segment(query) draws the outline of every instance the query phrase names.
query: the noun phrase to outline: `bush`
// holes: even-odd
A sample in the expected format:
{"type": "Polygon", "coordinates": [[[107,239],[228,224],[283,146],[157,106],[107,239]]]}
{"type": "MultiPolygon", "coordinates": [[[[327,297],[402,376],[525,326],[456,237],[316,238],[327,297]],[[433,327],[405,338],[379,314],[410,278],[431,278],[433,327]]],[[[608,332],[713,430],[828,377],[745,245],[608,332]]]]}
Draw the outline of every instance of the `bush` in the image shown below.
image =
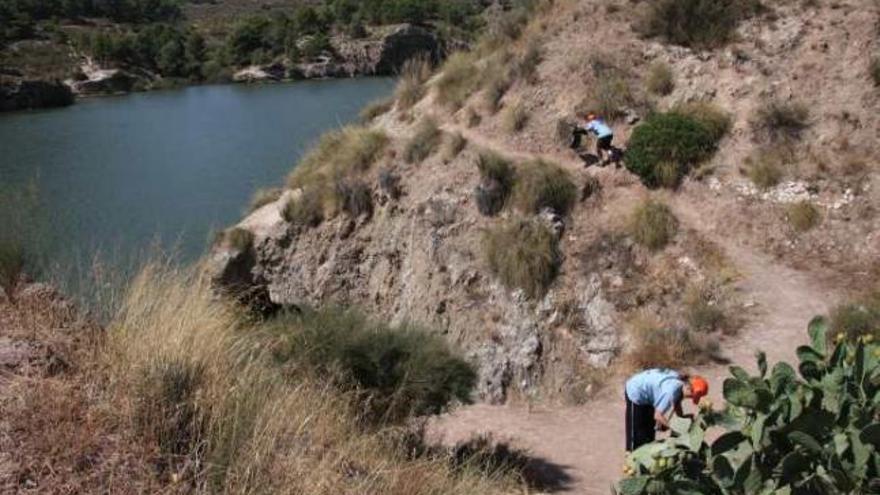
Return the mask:
{"type": "Polygon", "coordinates": [[[529,114],[525,105],[521,102],[515,102],[506,108],[502,116],[502,126],[508,133],[518,133],[524,129],[529,119],[529,114]]]}
{"type": "Polygon", "coordinates": [[[657,62],[651,66],[646,82],[648,91],[659,96],[666,96],[672,93],[675,87],[674,75],[669,65],[662,62],[657,62]]]}
{"type": "Polygon", "coordinates": [[[636,207],[631,216],[629,226],[630,233],[638,243],[654,251],[661,249],[671,242],[677,233],[677,220],[668,206],[658,201],[651,199],[647,199],[636,207]]]}
{"type": "Polygon", "coordinates": [[[786,209],[786,217],[790,225],[798,232],[804,232],[810,230],[818,225],[821,220],[821,214],[818,208],[809,201],[802,201],[789,205],[786,209]]]}
{"type": "Polygon", "coordinates": [[[768,189],[777,186],[784,175],[782,167],[778,160],[778,156],[772,153],[762,153],[755,157],[750,157],[747,161],[747,167],[746,171],[749,178],[756,186],[762,189],[768,189]]]}
{"type": "Polygon", "coordinates": [[[676,105],[673,110],[676,113],[691,118],[698,122],[709,132],[713,139],[717,142],[727,135],[732,126],[732,121],[730,115],[712,103],[704,101],[698,101],[694,102],[686,103],[676,105]]]}
{"type": "Polygon", "coordinates": [[[537,298],[542,297],[558,273],[561,262],[561,257],[556,236],[549,227],[537,219],[516,218],[490,228],[484,235],[483,248],[490,271],[509,289],[522,289],[528,297],[537,298]]]}
{"type": "Polygon", "coordinates": [[[421,56],[407,60],[401,69],[400,78],[395,94],[399,108],[403,110],[410,109],[424,97],[425,93],[425,83],[430,77],[433,71],[433,67],[429,58],[425,56],[421,56]]]}
{"type": "Polygon", "coordinates": [[[249,211],[252,212],[278,200],[284,192],[281,188],[269,188],[267,189],[260,189],[255,192],[249,204],[249,211]]]}
{"type": "Polygon", "coordinates": [[[800,139],[802,134],[809,126],[809,109],[801,103],[792,103],[773,100],[759,106],[752,124],[756,134],[773,143],[786,142],[800,139]]]}
{"type": "Polygon", "coordinates": [[[701,412],[690,418],[674,418],[671,427],[674,434],[666,439],[643,446],[628,456],[625,468],[627,477],[617,485],[618,494],[645,495],[652,493],[678,493],[683,485],[689,492],[705,494],[736,493],[872,493],[878,488],[877,480],[880,475],[880,425],[876,422],[880,409],[880,386],[874,378],[880,374],[880,346],[872,339],[828,345],[826,322],[817,317],[808,325],[811,344],[798,347],[796,367],[782,361],[770,367],[764,353],[757,353],[757,377],[737,365],[730,368],[730,377],[723,382],[724,410],[714,411],[711,402],[701,403],[701,412]],[[717,434],[707,435],[707,431],[721,429],[717,434]],[[816,477],[817,472],[829,474],[816,477]]]}
{"type": "Polygon", "coordinates": [[[736,29],[741,21],[759,12],[761,6],[759,0],[728,0],[724,1],[708,0],[658,0],[644,4],[647,9],[636,28],[645,35],[662,37],[669,43],[701,49],[712,49],[723,45],[734,39],[736,29]]]}
{"type": "Polygon", "coordinates": [[[359,114],[360,121],[367,123],[373,121],[378,117],[387,113],[393,108],[394,100],[390,98],[386,98],[371,102],[362,109],[359,114]]]}
{"type": "Polygon", "coordinates": [[[294,225],[309,227],[317,227],[324,219],[324,199],[322,196],[322,192],[315,188],[310,187],[303,189],[300,197],[291,197],[281,212],[283,219],[294,225]]]}
{"type": "Polygon", "coordinates": [[[336,199],[340,209],[352,217],[358,217],[364,215],[370,216],[373,211],[372,191],[369,186],[361,180],[353,179],[343,179],[336,183],[336,199]]]}
{"type": "Polygon", "coordinates": [[[838,305],[832,311],[830,317],[830,331],[836,336],[841,336],[851,342],[856,342],[861,336],[871,335],[880,342],[880,292],[875,292],[858,300],[838,305]]]}
{"type": "Polygon", "coordinates": [[[435,84],[437,102],[452,109],[459,109],[480,85],[480,72],[475,63],[475,57],[472,53],[456,52],[450,56],[442,68],[441,73],[435,84]]]}
{"type": "Polygon", "coordinates": [[[307,186],[332,187],[338,178],[368,170],[379,157],[388,143],[388,138],[382,131],[374,130],[363,127],[351,126],[325,134],[314,148],[304,156],[298,165],[288,177],[288,187],[294,189],[307,186]]]}
{"type": "Polygon", "coordinates": [[[651,188],[661,185],[661,178],[658,174],[658,166],[663,163],[675,163],[678,168],[675,175],[679,180],[686,175],[693,166],[709,158],[715,151],[718,141],[709,130],[696,119],[676,113],[660,113],[651,115],[640,125],[635,128],[628,144],[626,163],[627,168],[640,177],[643,183],[651,188]]]}
{"type": "Polygon", "coordinates": [[[475,193],[477,207],[481,214],[488,216],[496,215],[503,209],[509,197],[515,181],[514,169],[510,161],[494,153],[485,152],[479,155],[477,163],[481,178],[481,182],[477,187],[475,193]]]}
{"type": "Polygon", "coordinates": [[[355,311],[329,308],[324,310],[285,313],[268,323],[268,331],[281,337],[283,343],[274,347],[276,360],[282,363],[292,362],[307,366],[324,379],[335,380],[343,390],[359,391],[365,419],[373,424],[401,423],[412,416],[441,413],[451,401],[469,402],[476,380],[476,374],[470,364],[454,355],[442,336],[409,326],[394,327],[371,321],[355,311]]]}
{"type": "Polygon", "coordinates": [[[569,173],[559,165],[539,160],[523,163],[517,168],[516,179],[512,194],[512,202],[523,214],[537,214],[547,207],[559,215],[567,215],[576,202],[578,195],[578,190],[569,173]]]}
{"type": "Polygon", "coordinates": [[[443,133],[434,119],[427,117],[420,122],[415,131],[415,134],[411,137],[404,150],[404,158],[407,163],[420,163],[428,157],[433,154],[442,142],[443,133]]]}
{"type": "Polygon", "coordinates": [[[717,345],[711,340],[705,337],[698,336],[686,329],[673,328],[662,326],[655,326],[650,325],[636,325],[630,330],[631,342],[624,356],[628,368],[636,370],[642,370],[650,368],[663,368],[678,369],[686,366],[705,362],[709,357],[717,352],[717,345]]]}

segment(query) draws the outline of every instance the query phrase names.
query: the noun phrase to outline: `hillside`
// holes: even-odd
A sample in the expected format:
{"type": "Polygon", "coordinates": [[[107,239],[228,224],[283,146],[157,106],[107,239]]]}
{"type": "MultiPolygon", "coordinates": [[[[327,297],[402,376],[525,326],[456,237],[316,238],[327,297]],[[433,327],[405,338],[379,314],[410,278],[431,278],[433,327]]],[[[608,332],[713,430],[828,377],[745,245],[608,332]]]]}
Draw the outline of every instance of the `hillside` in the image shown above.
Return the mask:
{"type": "MultiPolygon", "coordinates": [[[[239,226],[256,234],[252,252],[231,255],[247,273],[245,282],[266,291],[274,303],[318,305],[331,301],[360,306],[394,321],[413,320],[433,327],[464,347],[480,363],[482,398],[499,403],[508,397],[580,396],[599,370],[619,360],[640,360],[636,334],[645,327],[674,329],[670,338],[688,341],[686,354],[712,360],[720,335],[732,334],[749,321],[755,302],[750,294],[736,290],[739,269],[727,251],[735,245],[769,255],[782,265],[809,271],[827,284],[866,288],[873,284],[880,245],[877,238],[876,150],[878,91],[869,73],[871,54],[877,51],[877,8],[872,2],[819,4],[803,9],[797,4],[775,4],[741,23],[733,40],[719,49],[695,50],[638,35],[632,28],[643,9],[625,9],[572,1],[534,12],[522,30],[498,28],[510,40],[487,43],[471,54],[453,57],[425,86],[424,96],[410,109],[401,103],[369,124],[370,132],[383,134],[388,141],[373,157],[349,171],[335,169],[333,153],[320,144],[314,160],[327,163],[324,171],[291,176],[292,191],[257,211],[239,226]],[[580,106],[600,107],[615,120],[616,142],[623,147],[638,121],[652,112],[699,102],[729,117],[730,126],[711,157],[701,162],[676,189],[648,190],[629,170],[585,166],[558,135],[580,106]],[[514,168],[536,159],[558,164],[578,191],[562,208],[543,212],[544,204],[509,204],[496,216],[481,215],[474,192],[481,180],[476,162],[487,150],[505,157],[514,168]],[[558,237],[559,267],[549,267],[551,282],[532,295],[487,262],[487,235],[512,218],[545,223],[558,237]],[[671,204],[676,226],[669,246],[641,246],[630,225],[632,210],[647,196],[671,204]],[[280,215],[290,201],[292,210],[327,186],[321,180],[360,186],[372,208],[353,210],[323,196],[318,222],[288,223],[280,215]],[[646,79],[657,64],[666,64],[675,82],[670,94],[658,96],[647,90],[646,79]],[[802,123],[766,123],[768,106],[781,114],[803,110],[802,123]],[[525,65],[530,52],[541,53],[527,78],[508,68],[525,65]],[[453,135],[469,143],[459,155],[446,149],[453,135]],[[765,126],[796,127],[792,135],[778,138],[765,126]],[[425,158],[406,160],[415,142],[428,150],[425,158]],[[399,177],[399,192],[389,193],[389,177],[399,177]]],[[[356,146],[359,131],[346,131],[340,141],[356,146]]],[[[518,250],[521,238],[514,234],[501,249],[518,250]]],[[[534,254],[519,250],[513,263],[521,264],[534,254]]]]}

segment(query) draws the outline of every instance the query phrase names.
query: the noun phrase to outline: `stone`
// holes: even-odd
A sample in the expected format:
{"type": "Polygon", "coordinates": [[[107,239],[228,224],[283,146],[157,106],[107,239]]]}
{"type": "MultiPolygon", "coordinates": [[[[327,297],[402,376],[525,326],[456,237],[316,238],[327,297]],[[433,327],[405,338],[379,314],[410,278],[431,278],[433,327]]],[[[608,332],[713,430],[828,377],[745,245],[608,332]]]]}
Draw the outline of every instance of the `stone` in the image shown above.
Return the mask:
{"type": "Polygon", "coordinates": [[[30,80],[15,77],[1,76],[0,81],[0,111],[8,111],[66,106],[74,103],[74,96],[69,86],[59,81],[30,80]]]}

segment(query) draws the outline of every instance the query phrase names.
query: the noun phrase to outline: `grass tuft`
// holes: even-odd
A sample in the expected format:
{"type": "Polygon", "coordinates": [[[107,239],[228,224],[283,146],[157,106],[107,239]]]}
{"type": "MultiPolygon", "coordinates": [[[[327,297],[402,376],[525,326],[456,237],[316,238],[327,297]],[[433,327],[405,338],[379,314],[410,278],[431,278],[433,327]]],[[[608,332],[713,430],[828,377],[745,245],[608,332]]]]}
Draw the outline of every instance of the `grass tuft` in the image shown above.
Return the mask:
{"type": "Polygon", "coordinates": [[[467,100],[478,88],[480,84],[480,72],[475,63],[476,59],[474,53],[456,52],[447,59],[435,84],[437,102],[454,110],[462,107],[467,100]]]}
{"type": "Polygon", "coordinates": [[[424,97],[426,92],[425,84],[431,76],[433,69],[430,59],[424,56],[412,58],[406,61],[401,69],[399,82],[395,92],[395,97],[398,103],[399,109],[404,110],[410,109],[424,97]]]}
{"type": "Polygon", "coordinates": [[[757,135],[772,143],[782,143],[799,140],[810,124],[809,108],[803,104],[795,102],[784,102],[773,100],[759,107],[752,122],[753,129],[757,135]]]}
{"type": "Polygon", "coordinates": [[[467,140],[459,131],[454,133],[448,134],[444,142],[443,156],[444,162],[450,162],[460,155],[464,151],[468,144],[467,140]]]}
{"type": "Polygon", "coordinates": [[[796,232],[806,232],[816,227],[821,221],[821,214],[818,208],[811,202],[804,200],[790,205],[786,207],[785,215],[789,223],[796,232]]]}
{"type": "Polygon", "coordinates": [[[409,140],[404,150],[404,158],[407,163],[420,163],[433,154],[440,145],[442,141],[443,133],[440,129],[436,121],[432,118],[426,116],[418,125],[413,136],[409,140]]]}
{"type": "Polygon", "coordinates": [[[760,12],[762,7],[759,0],[728,0],[724,1],[708,0],[657,0],[652,2],[644,3],[646,9],[636,27],[644,36],[662,37],[669,43],[701,49],[712,49],[722,46],[735,39],[736,30],[740,22],[760,12]]]}
{"type": "Polygon", "coordinates": [[[750,180],[758,187],[765,190],[774,187],[779,184],[785,174],[777,154],[771,153],[761,153],[756,156],[748,158],[746,162],[746,172],[750,180]]]}
{"type": "Polygon", "coordinates": [[[624,360],[629,368],[635,370],[641,370],[649,368],[681,368],[688,365],[698,364],[704,362],[717,353],[718,347],[716,340],[704,335],[700,335],[685,329],[668,327],[648,317],[637,317],[629,326],[630,344],[624,356],[624,360]]]}
{"type": "Polygon", "coordinates": [[[292,189],[313,185],[321,187],[331,185],[339,178],[368,170],[383,152],[388,142],[388,138],[384,132],[356,126],[350,126],[325,134],[311,151],[305,155],[298,165],[288,177],[288,186],[292,189]]]}
{"type": "Polygon", "coordinates": [[[638,243],[653,251],[662,249],[673,240],[677,232],[678,224],[677,220],[668,206],[662,202],[648,198],[635,208],[630,218],[629,229],[630,233],[638,243]]]}
{"type": "Polygon", "coordinates": [[[252,197],[249,206],[249,211],[253,212],[263,207],[280,199],[280,198],[283,193],[283,189],[279,188],[264,188],[256,191],[252,197]]]}
{"type": "Polygon", "coordinates": [[[529,113],[524,103],[519,101],[513,103],[505,109],[502,115],[502,126],[508,133],[517,133],[523,130],[528,122],[529,118],[529,113]]]}
{"type": "Polygon", "coordinates": [[[493,216],[499,213],[504,207],[509,197],[515,182],[515,172],[511,162],[497,154],[489,152],[479,153],[477,165],[481,178],[481,182],[475,190],[476,204],[481,214],[488,216],[493,216]]]}
{"type": "Polygon", "coordinates": [[[522,289],[530,298],[539,298],[543,295],[558,274],[561,258],[556,237],[547,225],[536,219],[515,218],[492,227],[485,234],[483,240],[483,248],[490,271],[509,289],[522,289]]]}
{"type": "Polygon", "coordinates": [[[659,96],[666,96],[672,93],[675,87],[675,80],[674,75],[670,66],[663,62],[658,62],[653,64],[649,70],[648,76],[646,82],[646,86],[649,92],[659,96]]]}
{"type": "Polygon", "coordinates": [[[547,208],[562,216],[568,214],[576,202],[578,195],[578,190],[569,173],[559,165],[541,160],[536,160],[524,163],[517,168],[515,184],[512,193],[512,202],[523,214],[536,214],[547,208]]]}
{"type": "Polygon", "coordinates": [[[341,210],[353,217],[368,216],[372,214],[373,210],[372,192],[369,186],[363,181],[356,179],[343,179],[336,183],[336,195],[338,204],[341,210]]]}
{"type": "Polygon", "coordinates": [[[880,87],[880,56],[875,56],[870,59],[869,65],[869,73],[875,87],[880,87]]]}
{"type": "Polygon", "coordinates": [[[322,194],[319,190],[311,187],[302,190],[302,193],[297,197],[291,197],[282,210],[281,215],[284,220],[294,225],[306,227],[316,227],[322,223],[325,217],[322,194]]]}
{"type": "Polygon", "coordinates": [[[359,116],[361,122],[368,123],[373,121],[378,117],[387,113],[393,108],[394,100],[390,98],[386,98],[384,99],[380,99],[369,103],[360,111],[359,116]]]}

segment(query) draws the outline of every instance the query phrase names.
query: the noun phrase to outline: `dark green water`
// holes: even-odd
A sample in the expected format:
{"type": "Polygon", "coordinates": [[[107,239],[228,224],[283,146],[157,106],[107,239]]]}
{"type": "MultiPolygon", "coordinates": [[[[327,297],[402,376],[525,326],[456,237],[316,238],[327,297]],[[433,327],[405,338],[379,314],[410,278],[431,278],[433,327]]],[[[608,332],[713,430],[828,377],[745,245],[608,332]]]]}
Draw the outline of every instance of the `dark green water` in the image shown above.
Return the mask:
{"type": "Polygon", "coordinates": [[[208,86],[82,101],[69,108],[35,112],[0,114],[0,185],[16,187],[35,183],[50,226],[50,255],[57,259],[86,258],[97,251],[134,252],[156,243],[165,250],[174,248],[183,260],[192,260],[203,254],[211,232],[237,222],[256,188],[281,184],[303,151],[325,131],[353,121],[364,104],[391,92],[392,80],[379,78],[306,82],[260,86],[208,86]]]}

